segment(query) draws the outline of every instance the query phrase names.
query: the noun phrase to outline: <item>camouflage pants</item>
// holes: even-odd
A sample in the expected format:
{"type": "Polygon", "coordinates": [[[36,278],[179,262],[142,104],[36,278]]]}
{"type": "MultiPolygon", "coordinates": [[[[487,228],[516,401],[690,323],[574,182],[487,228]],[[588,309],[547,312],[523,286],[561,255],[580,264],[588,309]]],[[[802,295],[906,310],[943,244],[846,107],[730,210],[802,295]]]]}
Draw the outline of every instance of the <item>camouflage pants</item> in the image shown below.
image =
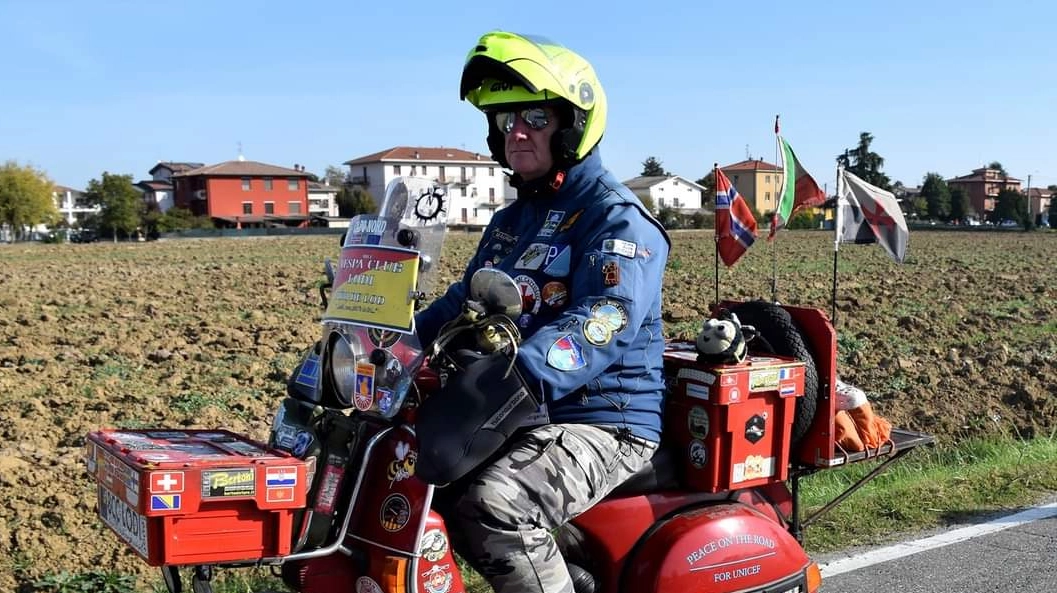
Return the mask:
{"type": "Polygon", "coordinates": [[[552,424],[533,429],[520,438],[505,455],[486,467],[456,492],[437,491],[442,501],[445,494],[458,497],[444,513],[457,550],[488,580],[497,593],[573,593],[569,572],[552,535],[555,529],[588,509],[644,466],[656,450],[656,444],[620,437],[616,427],[575,424],[552,424]]]}

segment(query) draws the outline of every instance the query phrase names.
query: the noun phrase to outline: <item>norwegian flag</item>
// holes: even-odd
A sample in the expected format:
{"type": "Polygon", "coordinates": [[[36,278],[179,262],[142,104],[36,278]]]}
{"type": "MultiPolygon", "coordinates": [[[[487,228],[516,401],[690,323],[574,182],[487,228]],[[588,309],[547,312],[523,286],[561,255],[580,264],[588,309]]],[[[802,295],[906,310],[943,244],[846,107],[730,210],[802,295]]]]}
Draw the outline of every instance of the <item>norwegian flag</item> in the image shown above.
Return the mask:
{"type": "Polygon", "coordinates": [[[715,232],[718,253],[727,267],[732,266],[754,242],[757,235],[757,224],[748,205],[721,170],[717,168],[715,185],[716,189],[715,206],[715,232]]]}

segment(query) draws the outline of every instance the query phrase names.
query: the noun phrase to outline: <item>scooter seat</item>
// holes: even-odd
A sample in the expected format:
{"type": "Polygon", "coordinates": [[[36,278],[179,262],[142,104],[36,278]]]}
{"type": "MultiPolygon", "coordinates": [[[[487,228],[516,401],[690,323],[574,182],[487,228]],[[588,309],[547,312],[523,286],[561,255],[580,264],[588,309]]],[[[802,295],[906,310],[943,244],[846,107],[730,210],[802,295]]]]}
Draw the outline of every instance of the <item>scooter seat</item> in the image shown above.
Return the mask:
{"type": "Polygon", "coordinates": [[[656,491],[675,489],[679,487],[679,460],[675,451],[672,447],[662,444],[651,458],[641,469],[612,491],[609,496],[630,496],[644,494],[656,491]]]}

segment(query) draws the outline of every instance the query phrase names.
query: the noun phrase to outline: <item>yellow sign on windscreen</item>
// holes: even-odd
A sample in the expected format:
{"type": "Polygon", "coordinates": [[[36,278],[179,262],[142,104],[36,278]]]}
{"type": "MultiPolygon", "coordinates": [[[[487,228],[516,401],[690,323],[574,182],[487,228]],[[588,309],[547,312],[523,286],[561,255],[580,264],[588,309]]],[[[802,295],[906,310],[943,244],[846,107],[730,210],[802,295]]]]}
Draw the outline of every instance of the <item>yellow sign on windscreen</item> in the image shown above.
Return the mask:
{"type": "Polygon", "coordinates": [[[417,282],[419,256],[417,251],[394,247],[371,245],[354,245],[343,248],[327,310],[324,317],[324,321],[346,321],[368,326],[395,330],[407,333],[412,331],[414,308],[414,301],[411,297],[417,282]]]}

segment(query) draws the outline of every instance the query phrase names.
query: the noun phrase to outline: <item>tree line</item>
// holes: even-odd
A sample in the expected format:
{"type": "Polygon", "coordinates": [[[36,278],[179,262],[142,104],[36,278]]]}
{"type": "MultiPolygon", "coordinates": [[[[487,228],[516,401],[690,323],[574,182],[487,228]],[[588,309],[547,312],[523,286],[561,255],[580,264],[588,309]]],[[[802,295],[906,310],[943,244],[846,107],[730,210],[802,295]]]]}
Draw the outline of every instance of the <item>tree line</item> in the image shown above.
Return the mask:
{"type": "MultiPolygon", "coordinates": [[[[909,219],[929,219],[951,224],[964,224],[971,219],[986,221],[995,224],[1010,221],[1027,230],[1046,224],[1052,228],[1057,228],[1057,185],[1049,185],[1048,190],[1056,196],[1050,200],[1049,211],[1031,216],[1029,209],[1029,196],[1014,189],[1002,189],[997,196],[993,210],[986,213],[975,212],[969,196],[961,187],[950,187],[943,176],[937,172],[929,172],[924,175],[919,194],[911,194],[900,180],[892,183],[888,175],[883,172],[884,158],[870,149],[875,137],[868,132],[862,132],[855,147],[846,149],[836,156],[838,164],[868,183],[892,192],[899,199],[902,210],[909,219]]],[[[643,163],[642,176],[664,176],[671,175],[656,156],[649,156],[643,163]]],[[[802,211],[797,213],[789,223],[789,228],[816,228],[815,215],[802,211]]],[[[694,181],[705,188],[704,196],[715,196],[713,171],[694,181]]],[[[1008,173],[999,161],[992,161],[986,168],[998,170],[1001,176],[1008,177],[1008,173]]],[[[750,205],[757,220],[762,223],[770,219],[771,212],[759,213],[750,205]]],[[[660,216],[664,208],[657,210],[650,199],[648,206],[660,216]]]]}
{"type": "MultiPolygon", "coordinates": [[[[69,229],[54,197],[57,188],[44,171],[31,165],[21,165],[11,159],[0,166],[0,225],[5,225],[12,231],[14,240],[28,239],[28,229],[44,224],[52,229],[71,231],[90,231],[98,236],[111,238],[115,241],[136,236],[145,237],[178,230],[215,228],[213,220],[207,216],[196,216],[188,209],[176,207],[161,212],[157,204],[144,199],[144,193],[136,187],[131,174],[117,174],[104,171],[99,178],[90,180],[85,191],[78,197],[76,207],[97,209],[69,229]]],[[[374,212],[377,207],[369,193],[360,188],[348,185],[340,168],[328,165],[323,178],[340,189],[336,197],[340,217],[349,218],[358,214],[374,212]]],[[[319,181],[319,176],[309,174],[310,180],[319,181]]]]}

